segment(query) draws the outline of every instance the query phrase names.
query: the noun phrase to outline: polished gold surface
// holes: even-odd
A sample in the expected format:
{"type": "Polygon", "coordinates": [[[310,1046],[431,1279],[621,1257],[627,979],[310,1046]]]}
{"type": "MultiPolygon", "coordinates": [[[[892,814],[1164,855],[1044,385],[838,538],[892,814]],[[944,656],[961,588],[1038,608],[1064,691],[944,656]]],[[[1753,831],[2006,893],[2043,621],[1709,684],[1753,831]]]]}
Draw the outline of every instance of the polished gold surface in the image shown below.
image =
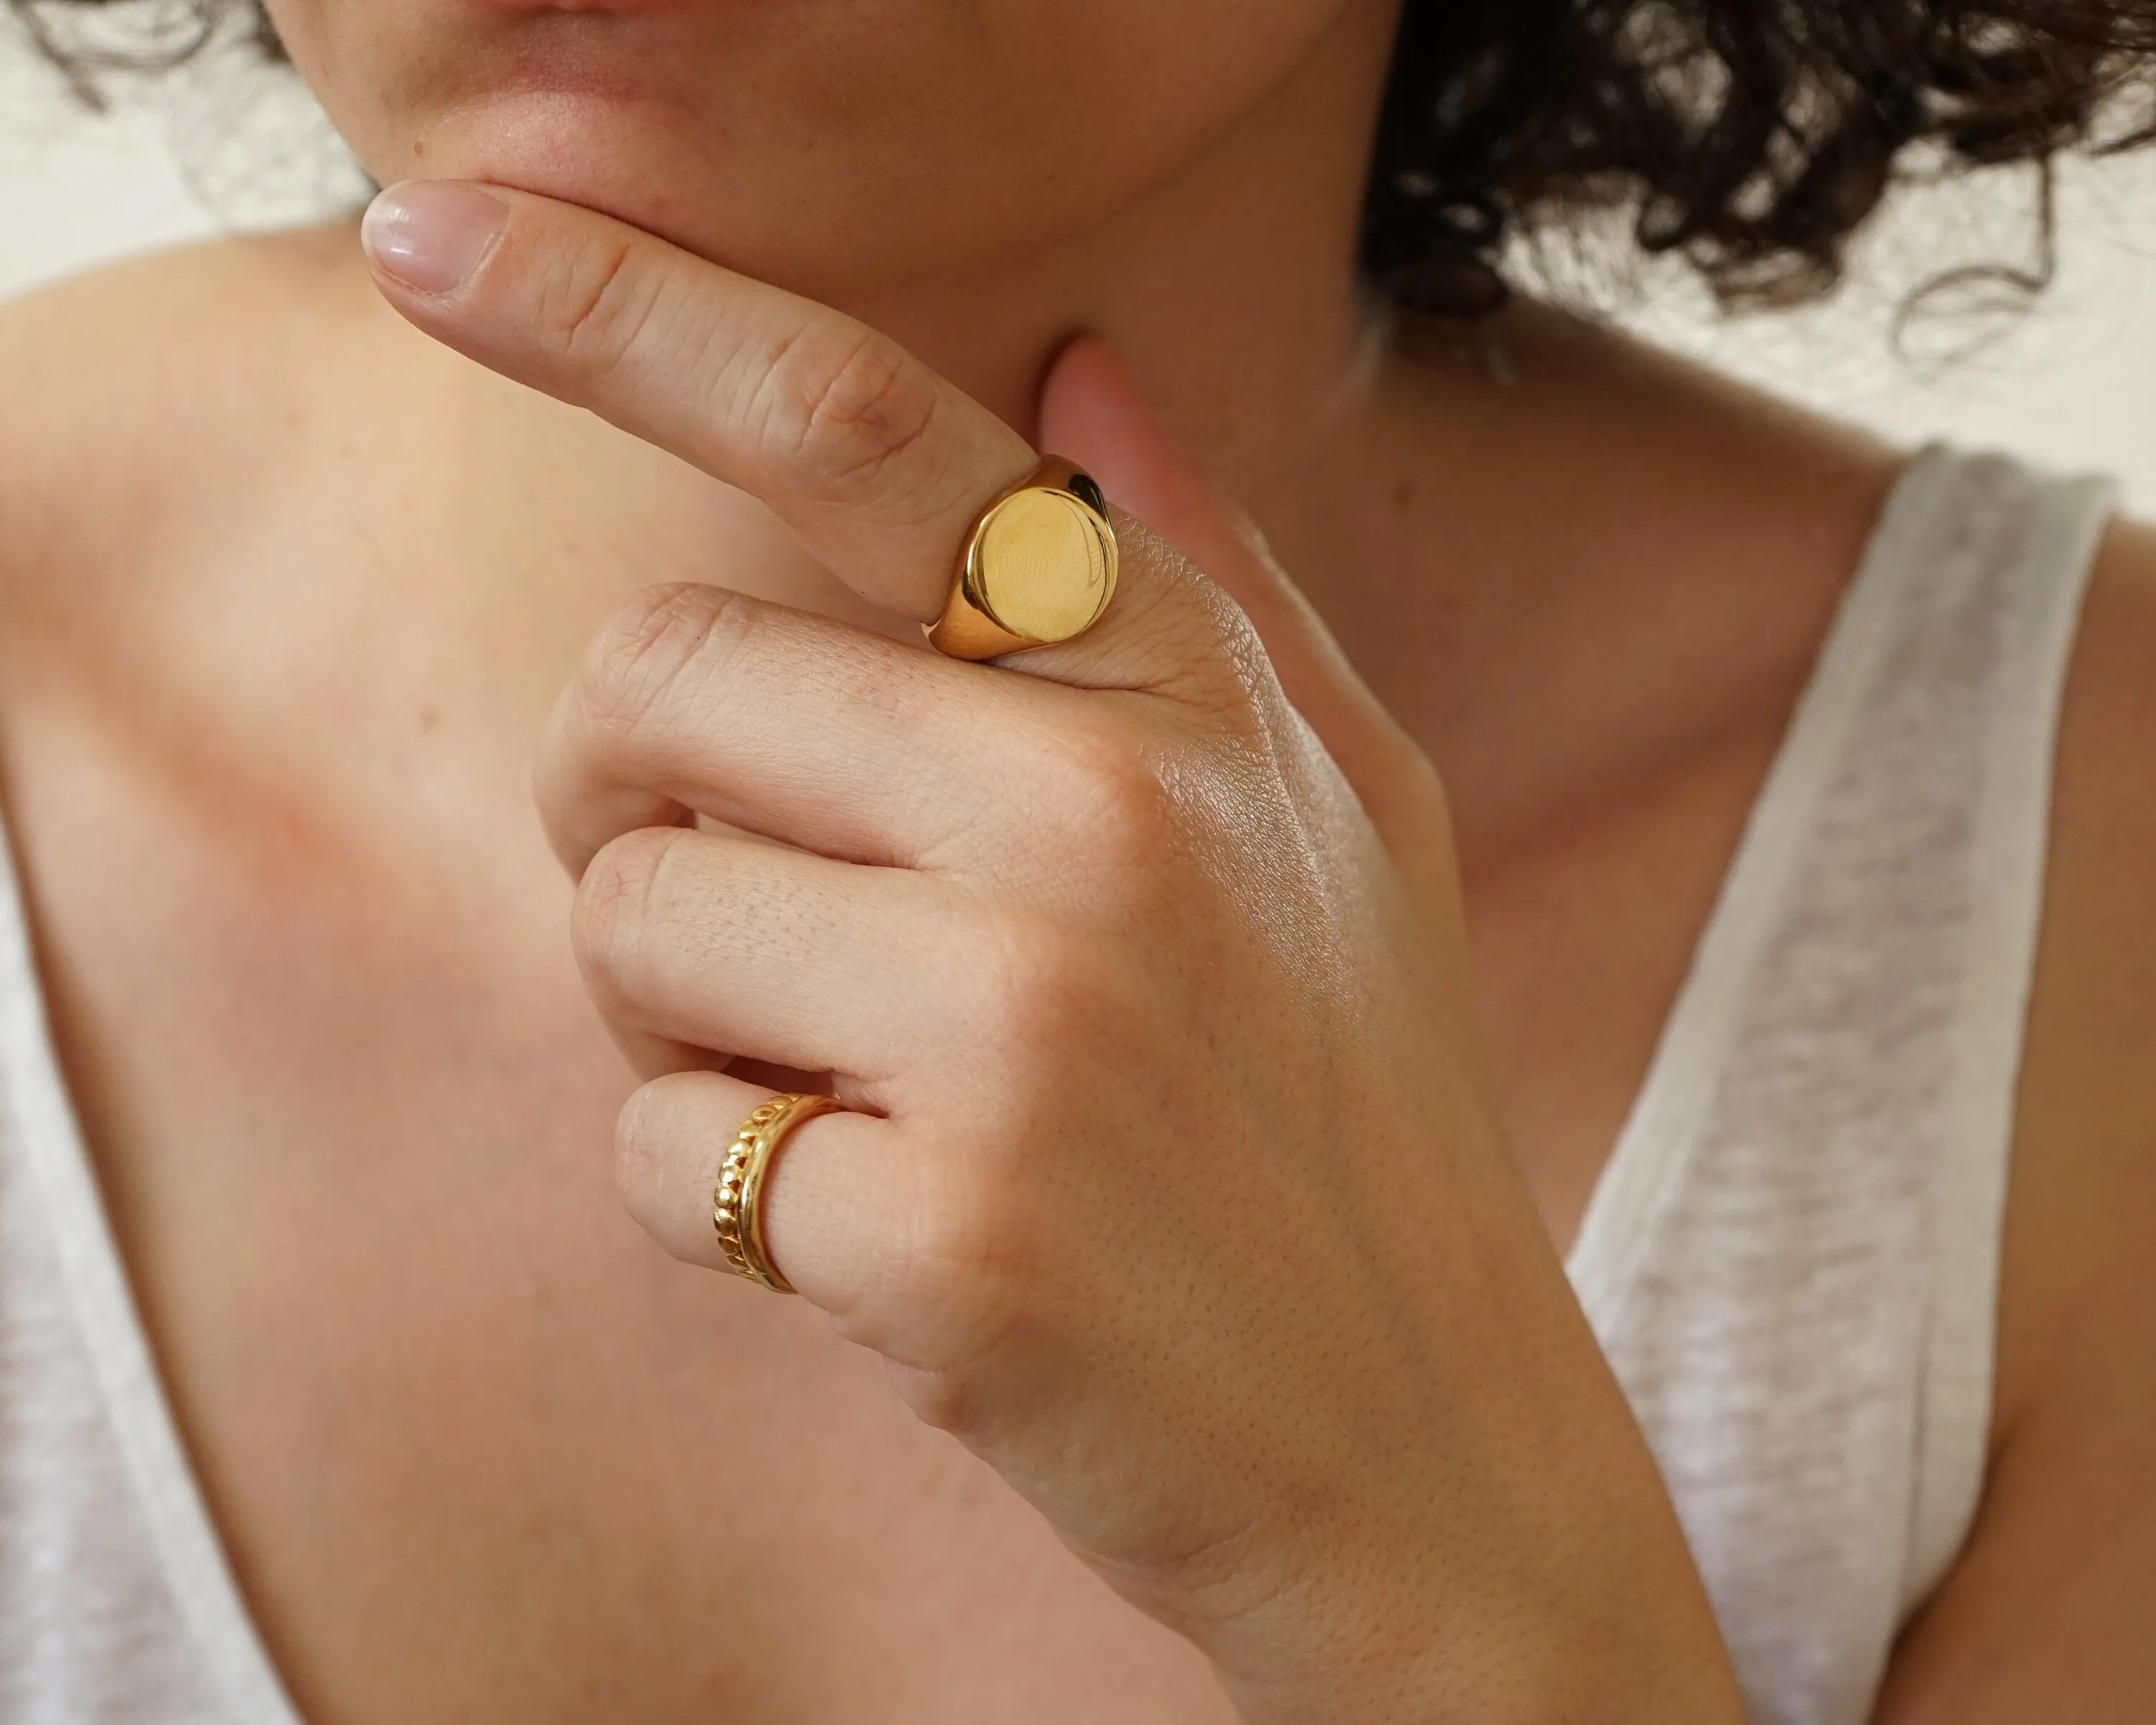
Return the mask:
{"type": "Polygon", "coordinates": [[[928,629],[930,643],[950,656],[979,660],[1072,639],[1094,626],[1113,597],[1118,573],[1118,547],[1105,501],[1094,480],[1067,460],[1050,457],[1026,481],[995,500],[982,512],[968,538],[943,617],[928,629]]]}
{"type": "Polygon", "coordinates": [[[735,1272],[775,1292],[795,1291],[772,1261],[763,1240],[761,1210],[762,1187],[773,1159],[783,1138],[798,1124],[822,1114],[840,1111],[843,1105],[832,1096],[816,1095],[781,1095],[759,1106],[741,1126],[722,1158],[713,1200],[714,1226],[722,1254],[735,1272]]]}

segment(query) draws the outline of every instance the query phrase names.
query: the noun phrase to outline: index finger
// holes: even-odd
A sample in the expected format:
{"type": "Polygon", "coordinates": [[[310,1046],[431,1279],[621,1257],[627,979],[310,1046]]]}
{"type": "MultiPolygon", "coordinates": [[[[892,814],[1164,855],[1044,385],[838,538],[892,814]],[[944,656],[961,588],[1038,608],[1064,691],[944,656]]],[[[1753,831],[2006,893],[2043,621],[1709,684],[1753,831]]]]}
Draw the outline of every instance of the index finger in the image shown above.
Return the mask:
{"type": "Polygon", "coordinates": [[[839,311],[724,269],[598,213],[528,193],[455,182],[413,182],[389,188],[370,208],[362,234],[380,285],[399,311],[425,331],[495,370],[596,413],[764,501],[818,558],[875,604],[925,623],[940,614],[949,588],[953,554],[983,507],[1032,472],[1040,459],[1022,436],[889,338],[839,311]]]}

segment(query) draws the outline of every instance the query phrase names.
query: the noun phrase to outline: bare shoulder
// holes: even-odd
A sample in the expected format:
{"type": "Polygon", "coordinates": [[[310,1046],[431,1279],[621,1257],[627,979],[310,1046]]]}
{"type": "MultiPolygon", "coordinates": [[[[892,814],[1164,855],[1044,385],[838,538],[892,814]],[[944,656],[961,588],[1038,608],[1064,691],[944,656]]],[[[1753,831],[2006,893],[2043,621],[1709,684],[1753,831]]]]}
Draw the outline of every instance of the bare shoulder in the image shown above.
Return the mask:
{"type": "Polygon", "coordinates": [[[2062,702],[2043,922],[2022,1081],[2006,1271],[2018,1283],[2003,1337],[2001,1435],[2010,1440],[2016,1421],[2040,1420],[2042,1397],[2053,1373],[2071,1370],[2077,1344],[2129,1347],[2156,1389],[2156,526],[2122,521],[2108,534],[2092,573],[2062,702]]]}
{"type": "Polygon", "coordinates": [[[305,413],[335,333],[370,319],[363,275],[352,264],[349,226],[213,242],[133,259],[40,290],[0,306],[0,572],[10,610],[18,614],[46,572],[64,571],[70,582],[138,562],[144,550],[211,509],[229,511],[273,477],[294,418],[305,413]]]}
{"type": "Polygon", "coordinates": [[[2061,710],[2044,918],[2021,1082],[2005,1235],[1994,1450],[1984,1502],[1968,1552],[1902,1651],[1882,1717],[1897,1724],[2071,1717],[2093,1724],[2144,1719],[2156,1681],[2156,527],[2127,521],[2109,532],[2092,575],[2061,710]]]}

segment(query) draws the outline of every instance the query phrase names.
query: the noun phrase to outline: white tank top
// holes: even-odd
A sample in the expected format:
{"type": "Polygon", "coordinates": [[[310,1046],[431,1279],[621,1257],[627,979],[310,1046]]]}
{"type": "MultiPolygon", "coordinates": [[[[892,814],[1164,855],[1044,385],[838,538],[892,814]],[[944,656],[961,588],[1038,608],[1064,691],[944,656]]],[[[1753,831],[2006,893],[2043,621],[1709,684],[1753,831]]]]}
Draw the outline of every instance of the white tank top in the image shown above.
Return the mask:
{"type": "MultiPolygon", "coordinates": [[[[2005,459],[1930,449],[1912,462],[1894,490],[1758,803],[1633,1112],[1594,1195],[1568,1268],[1669,1483],[1758,1725],[1855,1725],[1867,1716],[1894,1635],[1961,1547],[1981,1487],[1989,1417],[2000,1225],[2012,1106],[2038,916],[2056,710],[2087,571],[2111,501],[2102,483],[2041,478],[2005,459]]],[[[53,1053],[14,882],[0,868],[0,1720],[9,1725],[294,1725],[296,1719],[234,1581],[164,1396],[53,1053]]]]}

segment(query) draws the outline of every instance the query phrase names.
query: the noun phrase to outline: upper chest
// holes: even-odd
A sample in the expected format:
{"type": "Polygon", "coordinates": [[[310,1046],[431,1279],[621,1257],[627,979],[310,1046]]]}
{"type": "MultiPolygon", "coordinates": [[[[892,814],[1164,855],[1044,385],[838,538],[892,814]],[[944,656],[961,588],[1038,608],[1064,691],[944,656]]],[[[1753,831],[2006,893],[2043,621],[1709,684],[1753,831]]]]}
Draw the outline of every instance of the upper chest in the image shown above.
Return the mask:
{"type": "Polygon", "coordinates": [[[811,1310],[671,1262],[626,1218],[610,1184],[612,1117],[633,1082],[584,1003],[563,938],[567,891],[529,831],[530,862],[460,883],[324,859],[275,823],[193,824],[144,796],[101,797],[78,762],[63,786],[17,785],[14,816],[64,1069],[176,1412],[216,1521],[271,1648],[304,1709],[326,1719],[588,1718],[596,1692],[623,1718],[841,1717],[987,1717],[1014,1696],[1028,1717],[1214,1717],[1209,1680],[1182,1645],[1119,1606],[979,1465],[906,1414],[872,1359],[839,1343],[811,1310]],[[68,813],[41,820],[49,788],[68,813]]]}
{"type": "MultiPolygon", "coordinates": [[[[8,794],[60,1050],[172,1399],[242,1583],[303,1706],[331,1718],[588,1717],[594,1692],[625,1718],[699,1717],[721,1697],[742,1717],[1211,1719],[1222,1706],[1189,1650],[1113,1600],[989,1475],[905,1413],[870,1358],[834,1342],[813,1312],[666,1260],[624,1217],[612,1190],[606,1147],[630,1081],[583,999],[565,938],[568,890],[547,855],[525,789],[538,714],[528,662],[565,675],[577,643],[549,643],[511,666],[480,649],[524,625],[517,617],[317,606],[281,602],[175,659],[184,673],[150,701],[102,689],[11,695],[8,794]]],[[[1517,1145],[1556,1238],[1568,1238],[1638,1084],[1775,732],[1649,773],[1625,812],[1470,876],[1478,986],[1517,1145]]],[[[319,533],[259,538],[212,573],[272,593],[280,571],[362,593],[389,552],[371,516],[325,507],[319,533]]],[[[502,535],[460,549],[533,579],[582,553],[572,523],[493,499],[502,535]]]]}
{"type": "MultiPolygon", "coordinates": [[[[589,1686],[608,1686],[626,1718],[692,1717],[723,1692],[743,1716],[962,1717],[1024,1696],[1025,1717],[1211,1718],[1219,1702],[1187,1648],[1113,1600],[979,1465],[905,1413],[871,1358],[835,1342],[814,1312],[667,1260],[624,1215],[610,1185],[612,1118],[633,1083],[584,1001],[565,937],[568,893],[523,805],[521,773],[430,768],[426,803],[460,814],[355,845],[299,809],[223,801],[208,814],[162,773],[50,729],[13,774],[13,818],[36,911],[46,986],[71,1086],[183,1431],[249,1597],[302,1703],[336,1717],[577,1717],[589,1686]]],[[[1493,919],[1501,958],[1532,952],[1604,979],[1595,1035],[1572,1035],[1570,997],[1522,973],[1495,990],[1522,1089],[1541,1095],[1548,1183],[1566,1204],[1608,1147],[1635,1075],[1609,1043],[1611,1001],[1629,999],[1643,1049],[1673,962],[1662,941],[1629,929],[1644,963],[1522,886],[1532,910],[1493,919]]]]}

